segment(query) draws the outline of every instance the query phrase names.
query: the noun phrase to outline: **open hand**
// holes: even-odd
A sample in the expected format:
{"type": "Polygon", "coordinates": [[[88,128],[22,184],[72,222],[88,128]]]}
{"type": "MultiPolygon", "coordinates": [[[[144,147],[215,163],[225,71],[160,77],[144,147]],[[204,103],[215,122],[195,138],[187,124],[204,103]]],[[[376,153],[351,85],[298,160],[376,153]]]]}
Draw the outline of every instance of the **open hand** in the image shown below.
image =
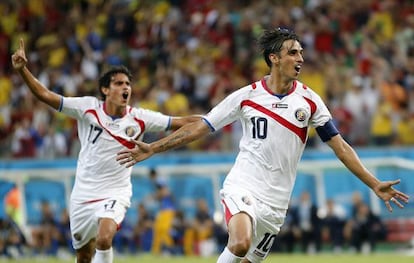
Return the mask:
{"type": "Polygon", "coordinates": [[[28,61],[27,60],[25,52],[24,43],[23,39],[20,39],[19,46],[19,47],[12,56],[12,64],[14,68],[14,69],[19,70],[25,67],[28,61]]]}
{"type": "Polygon", "coordinates": [[[392,186],[393,186],[400,183],[400,182],[399,178],[398,180],[381,182],[373,189],[376,194],[380,198],[384,201],[387,208],[391,213],[393,210],[391,203],[393,203],[399,207],[399,208],[403,208],[404,207],[402,203],[400,202],[407,203],[408,203],[409,197],[408,195],[399,191],[394,189],[392,186]]]}
{"type": "Polygon", "coordinates": [[[148,158],[152,156],[154,153],[150,145],[141,141],[133,140],[133,142],[137,145],[132,149],[124,149],[117,153],[117,157],[116,159],[121,165],[125,165],[127,168],[131,167],[135,164],[148,158]]]}

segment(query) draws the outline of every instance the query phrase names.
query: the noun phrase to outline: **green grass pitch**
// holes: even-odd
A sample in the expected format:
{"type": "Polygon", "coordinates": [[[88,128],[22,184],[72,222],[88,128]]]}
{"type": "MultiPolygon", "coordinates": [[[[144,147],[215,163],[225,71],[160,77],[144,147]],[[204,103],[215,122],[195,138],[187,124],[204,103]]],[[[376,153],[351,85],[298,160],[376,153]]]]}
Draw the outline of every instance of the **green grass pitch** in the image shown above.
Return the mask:
{"type": "MultiPolygon", "coordinates": [[[[284,254],[272,254],[263,262],[292,263],[387,263],[391,262],[406,263],[414,263],[414,255],[405,255],[401,253],[377,253],[369,255],[353,254],[345,254],[320,254],[316,255],[294,254],[290,255],[284,254]]],[[[179,263],[216,263],[216,257],[207,258],[195,257],[167,257],[161,256],[157,257],[149,255],[138,255],[134,256],[130,256],[114,257],[114,263],[179,263]]],[[[49,258],[47,259],[43,258],[31,259],[11,260],[9,262],[18,263],[40,262],[51,263],[73,263],[75,262],[74,258],[63,260],[64,259],[49,258]]],[[[7,262],[10,260],[0,259],[0,262],[7,262]]]]}

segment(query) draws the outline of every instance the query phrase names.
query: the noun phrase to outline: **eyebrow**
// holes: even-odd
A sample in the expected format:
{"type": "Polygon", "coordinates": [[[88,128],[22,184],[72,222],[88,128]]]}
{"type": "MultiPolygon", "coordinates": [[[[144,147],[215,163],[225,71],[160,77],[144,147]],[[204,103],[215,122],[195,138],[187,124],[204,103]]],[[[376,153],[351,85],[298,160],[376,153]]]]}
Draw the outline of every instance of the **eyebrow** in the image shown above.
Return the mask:
{"type": "Polygon", "coordinates": [[[288,53],[293,51],[296,52],[297,51],[298,52],[302,52],[305,50],[302,48],[290,48],[292,49],[287,49],[287,51],[288,53]]]}
{"type": "Polygon", "coordinates": [[[112,79],[111,82],[118,84],[125,83],[130,84],[130,81],[129,80],[125,80],[124,82],[124,80],[120,80],[112,79]]]}

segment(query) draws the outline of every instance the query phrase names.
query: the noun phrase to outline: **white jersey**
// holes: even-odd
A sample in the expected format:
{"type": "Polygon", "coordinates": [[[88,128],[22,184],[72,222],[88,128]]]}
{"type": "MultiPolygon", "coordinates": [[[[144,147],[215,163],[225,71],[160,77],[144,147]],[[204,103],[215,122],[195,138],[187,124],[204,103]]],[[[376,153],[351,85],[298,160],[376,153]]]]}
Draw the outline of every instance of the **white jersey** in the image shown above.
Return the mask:
{"type": "Polygon", "coordinates": [[[308,126],[318,127],[323,125],[331,119],[331,115],[319,95],[298,81],[294,81],[292,91],[280,98],[267,89],[265,78],[250,85],[244,87],[232,93],[209,112],[204,118],[213,130],[217,130],[239,119],[242,125],[243,133],[239,146],[240,151],[232,168],[224,181],[223,188],[228,192],[245,190],[250,192],[254,197],[272,207],[282,209],[287,209],[296,177],[297,166],[304,150],[308,132],[308,126]]]}
{"type": "Polygon", "coordinates": [[[75,182],[71,195],[71,200],[78,203],[85,202],[89,202],[115,196],[120,196],[129,201],[132,194],[132,187],[130,179],[132,167],[128,168],[119,164],[116,160],[116,154],[125,147],[130,148],[136,146],[130,139],[142,139],[144,131],[163,131],[168,129],[170,124],[170,117],[157,112],[127,106],[125,115],[121,118],[114,119],[105,113],[103,108],[104,102],[94,97],[63,97],[59,111],[77,119],[78,137],[80,141],[81,147],[78,159],[75,182]]]}

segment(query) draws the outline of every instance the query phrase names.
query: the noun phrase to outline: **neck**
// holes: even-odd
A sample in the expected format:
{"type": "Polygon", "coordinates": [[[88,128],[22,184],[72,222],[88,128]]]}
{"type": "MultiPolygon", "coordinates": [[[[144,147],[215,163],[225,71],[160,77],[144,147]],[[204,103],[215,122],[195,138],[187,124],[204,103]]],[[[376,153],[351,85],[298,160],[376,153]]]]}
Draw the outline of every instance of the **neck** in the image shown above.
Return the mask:
{"type": "Polygon", "coordinates": [[[115,105],[110,103],[104,102],[103,107],[104,112],[108,115],[114,117],[121,117],[125,115],[126,109],[125,107],[118,107],[115,105]]]}
{"type": "Polygon", "coordinates": [[[267,86],[274,94],[283,95],[288,93],[292,87],[293,80],[285,81],[280,78],[276,78],[275,76],[271,75],[270,76],[266,81],[267,86]]]}

